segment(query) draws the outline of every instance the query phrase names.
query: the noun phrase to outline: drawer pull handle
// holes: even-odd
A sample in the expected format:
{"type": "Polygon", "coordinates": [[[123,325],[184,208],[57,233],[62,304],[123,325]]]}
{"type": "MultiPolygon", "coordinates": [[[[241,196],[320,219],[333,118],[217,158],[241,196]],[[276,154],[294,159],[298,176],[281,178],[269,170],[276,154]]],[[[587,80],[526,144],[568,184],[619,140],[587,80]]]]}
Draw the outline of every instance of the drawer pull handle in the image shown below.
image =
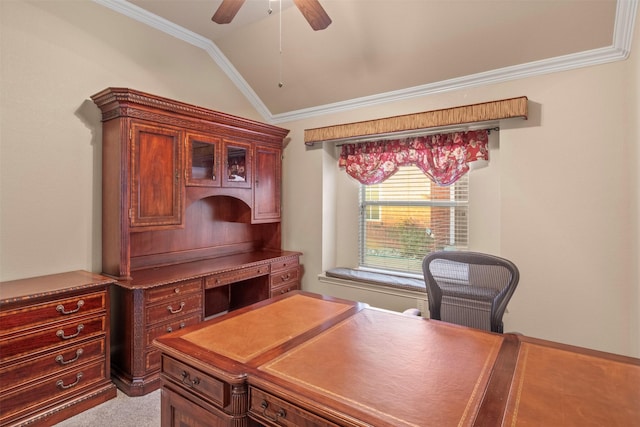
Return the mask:
{"type": "Polygon", "coordinates": [[[72,314],[78,312],[84,304],[84,300],[80,299],[77,303],[77,308],[73,309],[69,311],[66,311],[64,306],[61,304],[57,305],[56,310],[60,313],[66,315],[72,314]]]}
{"type": "Polygon", "coordinates": [[[174,310],[172,306],[170,304],[167,308],[168,311],[172,314],[176,314],[182,311],[185,305],[185,302],[181,302],[179,308],[174,310]]]}
{"type": "Polygon", "coordinates": [[[281,408],[276,412],[275,413],[275,417],[273,417],[267,414],[267,409],[269,405],[268,401],[263,400],[260,405],[263,410],[262,415],[266,418],[274,422],[278,422],[278,418],[286,418],[286,412],[285,410],[281,408]]]}
{"type": "Polygon", "coordinates": [[[74,362],[78,360],[79,358],[83,353],[83,349],[78,349],[75,356],[71,359],[65,361],[63,355],[61,354],[57,356],[56,356],[55,360],[58,364],[62,365],[66,365],[74,362]]]}
{"type": "MultiPolygon", "coordinates": [[[[166,330],[167,333],[169,333],[173,331],[173,330],[172,326],[168,326],[166,330]]],[[[179,329],[183,329],[185,327],[185,323],[183,322],[182,321],[179,325],[179,329]]]]}
{"type": "Polygon", "coordinates": [[[192,380],[190,379],[190,375],[187,371],[182,371],[181,375],[182,377],[182,383],[188,387],[190,388],[194,388],[196,386],[200,383],[200,378],[196,377],[192,380]]]}
{"type": "Polygon", "coordinates": [[[175,288],[174,291],[175,295],[176,294],[180,293],[180,288],[175,288]]]}
{"type": "Polygon", "coordinates": [[[56,383],[57,388],[62,389],[60,390],[68,389],[77,385],[83,376],[82,372],[78,372],[76,376],[76,381],[70,384],[66,385],[64,384],[63,380],[58,380],[56,383]]]}
{"type": "Polygon", "coordinates": [[[56,335],[60,338],[66,340],[71,339],[77,337],[84,328],[84,324],[79,324],[77,327],[77,331],[75,334],[69,335],[65,335],[65,333],[63,329],[57,330],[56,335]]]}
{"type": "Polygon", "coordinates": [[[285,274],[287,275],[282,275],[281,278],[282,281],[286,281],[290,279],[291,278],[291,274],[289,273],[285,274]]]}

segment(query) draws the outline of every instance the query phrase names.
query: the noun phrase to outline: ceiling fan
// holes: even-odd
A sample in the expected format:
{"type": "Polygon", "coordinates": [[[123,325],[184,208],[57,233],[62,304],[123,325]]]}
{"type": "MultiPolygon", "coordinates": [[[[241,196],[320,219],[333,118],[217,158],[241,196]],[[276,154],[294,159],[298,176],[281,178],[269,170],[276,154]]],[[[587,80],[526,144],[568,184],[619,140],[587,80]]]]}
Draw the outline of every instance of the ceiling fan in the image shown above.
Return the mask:
{"type": "MultiPolygon", "coordinates": [[[[292,0],[315,31],[327,28],[332,22],[330,18],[320,4],[318,0],[292,0]]],[[[226,24],[231,22],[245,1],[246,0],[223,0],[213,16],[211,21],[221,24],[226,24]]]]}

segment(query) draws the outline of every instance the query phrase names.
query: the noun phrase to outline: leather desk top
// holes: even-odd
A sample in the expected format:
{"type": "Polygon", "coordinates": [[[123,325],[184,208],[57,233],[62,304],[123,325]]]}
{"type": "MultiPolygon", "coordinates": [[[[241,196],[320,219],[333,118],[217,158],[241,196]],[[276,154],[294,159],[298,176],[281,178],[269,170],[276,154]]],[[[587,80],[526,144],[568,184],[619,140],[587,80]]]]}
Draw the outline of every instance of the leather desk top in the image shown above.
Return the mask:
{"type": "MultiPolygon", "coordinates": [[[[334,402],[359,412],[358,418],[374,425],[407,426],[425,425],[426,420],[433,426],[459,426],[472,425],[503,340],[502,336],[438,322],[430,322],[390,312],[367,308],[260,367],[258,371],[268,374],[266,380],[287,388],[287,383],[303,393],[320,394],[323,403],[334,402]]],[[[310,396],[309,403],[317,400],[310,396]]]]}
{"type": "Polygon", "coordinates": [[[601,354],[575,351],[552,345],[547,342],[526,342],[527,338],[523,338],[520,349],[505,413],[504,426],[561,426],[565,427],[606,426],[625,426],[640,425],[640,365],[637,359],[614,357],[608,358],[601,354]]]}
{"type": "Polygon", "coordinates": [[[640,424],[640,360],[512,334],[497,334],[367,307],[351,302],[298,291],[159,337],[155,343],[165,354],[192,364],[227,381],[245,382],[340,425],[390,427],[435,425],[440,426],[628,426],[640,424]]]}
{"type": "Polygon", "coordinates": [[[181,338],[200,348],[229,358],[239,362],[244,363],[298,336],[351,309],[354,305],[345,303],[309,297],[297,294],[264,306],[259,309],[249,311],[227,318],[221,322],[216,322],[183,335],[181,338]]]}

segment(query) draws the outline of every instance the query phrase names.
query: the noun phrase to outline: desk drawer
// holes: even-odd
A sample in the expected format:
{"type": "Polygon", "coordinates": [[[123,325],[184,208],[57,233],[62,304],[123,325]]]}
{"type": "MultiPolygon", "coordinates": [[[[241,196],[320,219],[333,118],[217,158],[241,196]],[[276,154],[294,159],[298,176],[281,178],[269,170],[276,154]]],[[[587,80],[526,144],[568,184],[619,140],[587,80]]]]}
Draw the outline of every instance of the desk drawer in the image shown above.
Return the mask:
{"type": "Polygon", "coordinates": [[[339,427],[339,425],[331,422],[312,413],[254,387],[249,387],[249,417],[268,426],[282,426],[329,427],[339,427]]]}
{"type": "Polygon", "coordinates": [[[201,293],[192,293],[176,298],[168,300],[160,304],[148,307],[146,315],[146,321],[148,325],[152,325],[169,320],[172,320],[190,313],[196,312],[201,312],[202,304],[202,297],[201,293]]]}
{"type": "Polygon", "coordinates": [[[16,389],[14,392],[0,394],[0,407],[2,410],[0,417],[0,425],[4,425],[4,421],[11,416],[20,412],[31,409],[35,405],[39,404],[48,405],[55,404],[72,395],[76,395],[87,389],[87,387],[106,380],[105,365],[104,360],[91,364],[82,366],[75,369],[69,370],[62,374],[50,377],[33,385],[16,389]]]}
{"type": "Polygon", "coordinates": [[[258,266],[253,266],[214,275],[207,277],[205,287],[207,289],[219,286],[221,286],[251,278],[261,276],[268,274],[270,270],[269,265],[260,265],[258,266]]]}
{"type": "Polygon", "coordinates": [[[185,327],[199,323],[201,320],[201,316],[199,312],[198,314],[188,317],[184,318],[164,324],[151,328],[147,331],[146,338],[146,345],[150,346],[155,338],[168,333],[179,330],[185,327]]]}
{"type": "Polygon", "coordinates": [[[299,282],[299,268],[293,268],[288,270],[283,271],[273,274],[271,274],[270,279],[270,284],[272,289],[278,287],[294,282],[299,282]]]}
{"type": "Polygon", "coordinates": [[[56,346],[63,346],[73,344],[92,336],[105,333],[106,327],[105,316],[101,316],[95,318],[81,319],[52,327],[4,341],[0,359],[2,361],[30,353],[56,346]]]}
{"type": "Polygon", "coordinates": [[[289,259],[285,259],[271,263],[271,273],[279,272],[285,270],[295,267],[297,268],[299,264],[298,258],[293,258],[289,259]]]}
{"type": "Polygon", "coordinates": [[[197,292],[202,290],[202,279],[197,279],[195,280],[186,281],[151,289],[146,292],[146,298],[149,303],[154,303],[169,298],[175,298],[191,292],[197,292]]]}
{"type": "Polygon", "coordinates": [[[106,304],[106,292],[99,292],[91,294],[62,299],[55,301],[35,305],[26,309],[19,309],[0,312],[0,335],[16,330],[24,331],[26,329],[46,323],[64,321],[98,311],[105,310],[106,304]]]}
{"type": "Polygon", "coordinates": [[[194,368],[167,356],[162,356],[162,371],[165,376],[173,380],[179,384],[185,389],[200,396],[200,397],[217,405],[222,408],[227,405],[229,398],[228,386],[223,382],[204,373],[194,368]]]}
{"type": "Polygon", "coordinates": [[[280,295],[299,289],[299,283],[297,282],[291,282],[284,285],[273,288],[271,288],[270,293],[270,297],[274,297],[280,295]]]}
{"type": "Polygon", "coordinates": [[[77,366],[84,363],[97,358],[104,361],[105,353],[105,337],[63,348],[51,353],[30,359],[21,363],[12,364],[0,370],[0,383],[5,390],[20,386],[34,379],[77,366]]]}

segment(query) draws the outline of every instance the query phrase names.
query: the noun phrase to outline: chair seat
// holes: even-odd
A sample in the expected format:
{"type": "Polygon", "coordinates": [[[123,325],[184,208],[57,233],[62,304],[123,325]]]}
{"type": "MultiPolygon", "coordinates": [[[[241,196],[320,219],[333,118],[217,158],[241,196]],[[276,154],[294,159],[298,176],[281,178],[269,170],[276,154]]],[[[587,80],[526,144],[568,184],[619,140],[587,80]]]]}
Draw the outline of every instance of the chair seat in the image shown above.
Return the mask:
{"type": "Polygon", "coordinates": [[[445,295],[462,298],[471,299],[488,302],[492,302],[499,293],[497,289],[476,286],[455,284],[440,284],[443,296],[445,295]]]}

